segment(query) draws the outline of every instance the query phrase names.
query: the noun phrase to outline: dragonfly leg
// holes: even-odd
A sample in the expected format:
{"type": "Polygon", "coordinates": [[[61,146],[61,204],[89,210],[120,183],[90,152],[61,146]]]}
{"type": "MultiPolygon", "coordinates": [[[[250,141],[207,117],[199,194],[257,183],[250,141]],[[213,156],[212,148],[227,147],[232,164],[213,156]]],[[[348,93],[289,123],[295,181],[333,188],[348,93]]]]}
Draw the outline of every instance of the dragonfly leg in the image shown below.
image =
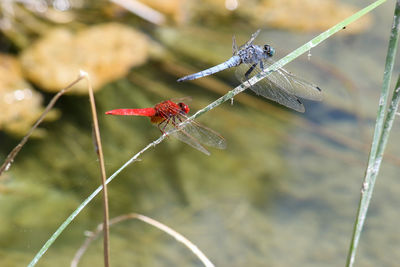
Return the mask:
{"type": "Polygon", "coordinates": [[[177,128],[177,126],[180,125],[178,124],[183,122],[183,121],[180,116],[173,116],[171,123],[177,128]],[[179,120],[179,123],[178,122],[179,120]]]}
{"type": "Polygon", "coordinates": [[[158,127],[162,134],[166,133],[164,131],[166,127],[169,122],[170,118],[164,120],[158,124],[158,127]]]}
{"type": "Polygon", "coordinates": [[[261,59],[259,63],[260,64],[260,68],[263,72],[264,69],[263,62],[261,59]]]}
{"type": "MultiPolygon", "coordinates": [[[[173,116],[171,122],[175,127],[176,128],[178,129],[179,124],[183,122],[184,121],[181,116],[173,116]]],[[[181,130],[182,128],[183,127],[179,128],[181,130]]]]}
{"type": "Polygon", "coordinates": [[[173,115],[171,123],[176,127],[177,125],[175,119],[177,118],[174,116],[173,115]]]}
{"type": "Polygon", "coordinates": [[[247,80],[249,79],[249,76],[254,69],[257,65],[257,63],[256,63],[254,64],[253,64],[245,74],[246,81],[247,80]]]}
{"type": "Polygon", "coordinates": [[[159,123],[158,122],[157,126],[161,133],[163,134],[163,131],[161,129],[161,125],[165,122],[163,121],[159,123]]]}

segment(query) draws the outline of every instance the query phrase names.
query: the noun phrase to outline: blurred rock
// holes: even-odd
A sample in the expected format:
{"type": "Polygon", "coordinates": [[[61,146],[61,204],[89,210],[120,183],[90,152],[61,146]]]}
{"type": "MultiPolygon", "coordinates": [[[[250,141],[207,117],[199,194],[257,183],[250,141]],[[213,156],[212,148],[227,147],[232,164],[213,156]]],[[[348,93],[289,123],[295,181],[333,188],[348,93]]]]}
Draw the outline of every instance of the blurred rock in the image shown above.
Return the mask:
{"type": "Polygon", "coordinates": [[[29,84],[22,77],[20,65],[17,59],[11,56],[3,54],[0,54],[0,105],[2,109],[0,113],[0,129],[8,132],[14,134],[21,136],[27,133],[27,132],[43,111],[42,105],[42,96],[37,92],[33,90],[29,84]]]}
{"type": "MultiPolygon", "coordinates": [[[[304,0],[300,1],[292,0],[265,0],[255,8],[251,9],[250,15],[255,19],[253,22],[258,25],[266,25],[270,27],[298,31],[321,31],[325,30],[346,18],[357,12],[358,9],[347,4],[344,4],[334,0],[304,0]]],[[[372,22],[372,17],[368,14],[357,21],[348,26],[346,30],[341,32],[349,34],[354,34],[362,32],[368,29],[372,22]]]]}
{"type": "MultiPolygon", "coordinates": [[[[243,21],[257,28],[262,28],[266,27],[296,31],[323,31],[355,13],[360,9],[348,4],[344,4],[336,0],[304,0],[300,1],[296,0],[191,0],[189,2],[191,11],[189,15],[192,22],[198,24],[214,26],[220,24],[236,23],[238,21],[243,21]]],[[[354,34],[362,32],[368,29],[372,22],[372,16],[368,14],[348,26],[346,30],[341,33],[350,34],[354,34]]]]}
{"type": "Polygon", "coordinates": [[[238,5],[231,7],[227,6],[232,1],[226,0],[190,0],[187,5],[190,11],[188,15],[190,21],[194,24],[204,25],[211,26],[215,27],[216,25],[225,24],[229,25],[235,22],[235,17],[243,17],[243,10],[249,8],[253,9],[255,3],[251,0],[247,0],[250,2],[243,2],[241,6],[237,1],[233,1],[238,5]],[[247,7],[243,9],[241,8],[235,9],[238,7],[243,7],[247,7]]]}
{"type": "MultiPolygon", "coordinates": [[[[127,74],[131,67],[141,65],[147,60],[148,54],[148,41],[145,35],[129,27],[116,23],[109,23],[90,27],[75,34],[69,30],[64,28],[59,28],[55,29],[44,36],[22,53],[21,62],[24,74],[33,82],[45,90],[51,92],[57,92],[77,78],[81,69],[89,73],[91,79],[93,84],[93,89],[97,90],[107,83],[120,78],[127,74]]],[[[71,89],[70,93],[81,94],[86,94],[88,91],[86,82],[80,82],[71,89]]]]}

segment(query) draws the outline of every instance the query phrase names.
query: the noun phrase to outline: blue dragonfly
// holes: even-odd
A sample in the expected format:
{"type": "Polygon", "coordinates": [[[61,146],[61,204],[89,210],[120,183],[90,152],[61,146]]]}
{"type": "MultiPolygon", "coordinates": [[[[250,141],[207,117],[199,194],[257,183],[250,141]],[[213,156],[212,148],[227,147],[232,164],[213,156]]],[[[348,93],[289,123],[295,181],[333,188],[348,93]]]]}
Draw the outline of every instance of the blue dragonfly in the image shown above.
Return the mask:
{"type": "MultiPolygon", "coordinates": [[[[298,97],[316,101],[322,100],[322,93],[320,88],[298,77],[282,68],[270,73],[267,77],[250,87],[255,93],[299,112],[304,112],[306,109],[298,97]]],[[[205,70],[181,78],[176,81],[181,82],[196,79],[210,75],[232,67],[237,67],[236,74],[237,78],[243,83],[276,62],[272,58],[275,53],[274,48],[267,44],[263,46],[252,44],[261,30],[257,30],[251,37],[250,40],[238,48],[234,36],[232,46],[233,52],[233,56],[225,62],[205,70]]]]}

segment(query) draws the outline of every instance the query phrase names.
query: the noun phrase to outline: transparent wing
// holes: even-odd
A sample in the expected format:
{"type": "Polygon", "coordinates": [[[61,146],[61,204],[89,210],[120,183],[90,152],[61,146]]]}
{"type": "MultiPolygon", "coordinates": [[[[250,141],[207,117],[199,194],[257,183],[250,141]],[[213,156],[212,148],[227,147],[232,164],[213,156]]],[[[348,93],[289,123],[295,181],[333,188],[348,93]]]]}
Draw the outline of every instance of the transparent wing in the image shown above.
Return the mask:
{"type": "MultiPolygon", "coordinates": [[[[270,77],[268,76],[262,80],[249,88],[255,92],[255,93],[280,104],[295,110],[299,112],[304,112],[305,108],[301,102],[296,96],[285,89],[278,84],[268,78],[270,77]]],[[[242,64],[237,67],[236,74],[237,78],[242,82],[246,82],[245,74],[250,68],[252,64],[242,64]]],[[[251,73],[248,78],[250,78],[259,73],[261,71],[258,64],[255,69],[251,73]]]]}
{"type": "Polygon", "coordinates": [[[190,135],[184,131],[178,131],[172,132],[173,131],[176,129],[173,125],[170,124],[169,123],[165,129],[166,132],[171,132],[170,135],[185,143],[202,152],[206,154],[206,155],[210,155],[210,152],[206,149],[194,138],[190,135]]]}
{"type": "Polygon", "coordinates": [[[246,46],[251,45],[259,34],[261,30],[259,29],[254,33],[253,33],[251,37],[243,46],[246,46]]]}
{"type": "Polygon", "coordinates": [[[238,50],[238,45],[237,47],[235,35],[233,35],[232,40],[232,54],[234,55],[236,54],[238,50]]]}
{"type": "Polygon", "coordinates": [[[226,147],[226,142],[225,140],[220,134],[213,130],[196,122],[197,121],[190,121],[189,123],[185,124],[184,128],[180,131],[186,133],[190,135],[194,138],[199,142],[205,145],[213,147],[220,149],[225,149],[226,147]]]}
{"type": "MultiPolygon", "coordinates": [[[[187,122],[177,131],[171,133],[171,137],[172,136],[189,145],[210,156],[210,154],[201,144],[214,147],[221,149],[226,149],[226,142],[224,138],[218,133],[213,130],[202,125],[192,120],[187,122]]],[[[164,130],[168,132],[175,130],[178,124],[182,121],[187,121],[186,115],[180,114],[170,121],[164,130]]]]}
{"type": "MultiPolygon", "coordinates": [[[[308,82],[299,77],[298,77],[282,68],[281,68],[276,71],[268,75],[266,79],[268,79],[274,83],[285,89],[290,93],[299,97],[306,99],[318,101],[322,100],[322,93],[320,88],[315,85],[308,82]]],[[[276,62],[270,58],[263,60],[264,69],[276,62]]],[[[258,67],[255,74],[259,73],[262,70],[258,67]]]]}
{"type": "Polygon", "coordinates": [[[183,102],[184,103],[189,103],[193,101],[191,100],[193,100],[191,96],[185,96],[181,97],[171,98],[170,101],[177,103],[183,102]]]}

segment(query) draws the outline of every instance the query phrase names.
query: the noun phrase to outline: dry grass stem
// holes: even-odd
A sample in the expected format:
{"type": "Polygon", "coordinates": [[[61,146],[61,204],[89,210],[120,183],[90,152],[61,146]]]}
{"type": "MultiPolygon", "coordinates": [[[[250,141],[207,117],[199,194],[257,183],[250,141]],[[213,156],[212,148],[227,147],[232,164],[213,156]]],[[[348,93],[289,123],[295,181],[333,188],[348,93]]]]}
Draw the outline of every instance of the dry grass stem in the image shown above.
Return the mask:
{"type": "Polygon", "coordinates": [[[104,220],[103,222],[104,226],[104,241],[103,239],[104,245],[104,266],[107,267],[109,266],[109,219],[108,196],[108,192],[106,182],[106,174],[103,153],[97,115],[96,110],[94,95],[89,75],[85,72],[81,70],[80,72],[81,76],[85,77],[88,83],[89,96],[91,105],[91,110],[92,114],[94,131],[95,135],[95,140],[96,150],[99,160],[101,176],[101,180],[103,187],[103,198],[104,220]]]}
{"type": "MultiPolygon", "coordinates": [[[[142,221],[153,226],[175,238],[175,239],[183,244],[197,256],[203,264],[207,267],[214,267],[214,265],[204,254],[199,248],[182,235],[169,227],[153,219],[143,215],[135,213],[129,213],[131,214],[122,215],[118,217],[114,218],[110,220],[110,226],[130,219],[137,219],[142,221]]],[[[103,224],[99,224],[94,232],[91,232],[90,234],[76,253],[71,263],[70,267],[77,267],[79,262],[81,258],[84,254],[89,246],[97,237],[103,229],[103,224]]]]}

